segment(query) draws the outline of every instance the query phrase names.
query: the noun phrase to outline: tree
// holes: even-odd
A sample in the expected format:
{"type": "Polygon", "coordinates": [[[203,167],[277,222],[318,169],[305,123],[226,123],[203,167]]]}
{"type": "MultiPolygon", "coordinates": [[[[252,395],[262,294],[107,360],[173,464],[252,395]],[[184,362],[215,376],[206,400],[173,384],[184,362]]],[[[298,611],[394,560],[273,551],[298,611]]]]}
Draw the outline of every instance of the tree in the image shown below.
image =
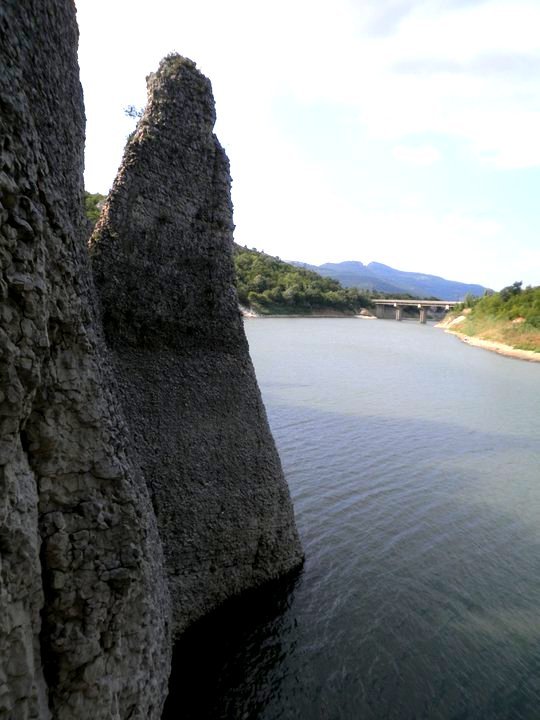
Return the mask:
{"type": "Polygon", "coordinates": [[[500,296],[503,301],[504,302],[508,301],[511,297],[520,294],[522,290],[522,281],[518,281],[509,286],[503,288],[500,292],[500,296]]]}
{"type": "Polygon", "coordinates": [[[96,223],[99,217],[103,205],[106,198],[107,197],[99,193],[90,193],[86,191],[84,192],[85,212],[86,216],[92,223],[96,223]]]}

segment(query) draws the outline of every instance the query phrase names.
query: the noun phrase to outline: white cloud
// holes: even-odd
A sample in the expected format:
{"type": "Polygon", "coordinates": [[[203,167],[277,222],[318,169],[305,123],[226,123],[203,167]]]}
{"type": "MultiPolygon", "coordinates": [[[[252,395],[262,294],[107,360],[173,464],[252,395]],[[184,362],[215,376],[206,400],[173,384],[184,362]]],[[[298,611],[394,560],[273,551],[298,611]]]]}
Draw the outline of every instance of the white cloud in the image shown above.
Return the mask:
{"type": "Polygon", "coordinates": [[[495,0],[451,9],[443,2],[420,3],[410,0],[357,4],[349,0],[336,0],[332,5],[322,0],[277,0],[271,5],[235,0],[226,3],[210,0],[194,3],[154,0],[151,13],[142,1],[77,0],[78,12],[83,31],[81,38],[81,62],[88,105],[100,103],[104,120],[100,127],[91,114],[89,125],[90,142],[95,143],[117,123],[124,105],[144,102],[144,76],[156,66],[161,56],[174,49],[193,58],[213,81],[221,124],[227,134],[235,122],[241,127],[260,110],[267,114],[275,97],[292,96],[305,103],[325,102],[357,108],[359,121],[372,136],[400,142],[410,134],[430,133],[450,135],[465,140],[480,157],[501,167],[539,166],[540,82],[536,73],[526,73],[527,53],[538,64],[540,57],[537,29],[540,25],[540,5],[522,0],[495,0]],[[373,23],[391,29],[390,34],[368,34],[373,23]],[[508,73],[489,73],[505,56],[508,73]]]}
{"type": "Polygon", "coordinates": [[[537,74],[527,71],[527,53],[534,68],[540,62],[540,48],[535,30],[540,24],[540,5],[519,1],[515,2],[492,2],[442,15],[427,12],[436,4],[424,5],[425,13],[405,18],[395,35],[378,44],[373,50],[375,76],[365,88],[367,103],[359,106],[360,116],[373,136],[399,140],[410,134],[427,133],[451,136],[465,141],[480,159],[503,168],[540,166],[540,146],[538,128],[540,109],[540,85],[537,74]],[[417,72],[400,73],[395,68],[408,62],[417,64],[417,72]],[[431,65],[435,72],[425,72],[431,65]]]}
{"type": "Polygon", "coordinates": [[[440,158],[440,153],[435,147],[428,145],[415,146],[399,145],[393,148],[393,153],[396,158],[401,161],[416,166],[430,166],[437,162],[440,158]]]}
{"type": "MultiPolygon", "coordinates": [[[[317,261],[351,259],[375,259],[406,269],[417,269],[495,285],[502,274],[527,257],[517,237],[508,238],[509,229],[458,207],[452,217],[427,206],[428,196],[410,188],[403,164],[424,165],[427,184],[431,167],[440,159],[442,144],[450,138],[469,150],[468,161],[498,172],[508,168],[540,168],[540,76],[533,71],[540,61],[540,4],[523,0],[493,0],[464,2],[405,0],[333,0],[276,0],[271,4],[237,0],[198,0],[154,0],[151,7],[143,0],[76,0],[82,37],[80,57],[88,120],[87,182],[90,190],[106,190],[113,180],[131,124],[122,115],[126,104],[145,104],[145,75],[156,68],[160,58],[173,49],[192,58],[212,80],[218,113],[216,130],[231,159],[237,241],[286,257],[317,261]],[[286,109],[289,97],[293,108],[318,105],[356,118],[355,132],[365,145],[371,143],[395,161],[393,196],[369,202],[371,187],[362,188],[364,203],[355,203],[353,190],[345,195],[317,150],[302,151],[289,140],[285,110],[276,124],[275,103],[286,109]],[[504,245],[512,245],[512,257],[504,245]]],[[[342,158],[342,177],[349,177],[357,165],[377,176],[376,160],[365,158],[360,143],[342,158]]]]}

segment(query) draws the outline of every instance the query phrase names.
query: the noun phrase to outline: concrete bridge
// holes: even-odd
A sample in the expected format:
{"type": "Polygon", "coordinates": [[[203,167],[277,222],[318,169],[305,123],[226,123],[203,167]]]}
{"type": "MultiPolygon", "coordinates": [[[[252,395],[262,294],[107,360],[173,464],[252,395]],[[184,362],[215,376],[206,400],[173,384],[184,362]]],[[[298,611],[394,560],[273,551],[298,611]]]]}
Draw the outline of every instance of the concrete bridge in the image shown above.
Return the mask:
{"type": "Polygon", "coordinates": [[[377,318],[383,318],[388,317],[388,313],[387,308],[391,308],[395,313],[395,319],[401,322],[403,307],[417,307],[419,310],[419,319],[420,323],[425,324],[427,319],[427,312],[429,308],[443,308],[447,311],[461,302],[457,301],[435,300],[417,300],[411,299],[407,300],[399,299],[374,299],[373,302],[375,305],[375,313],[377,318]]]}

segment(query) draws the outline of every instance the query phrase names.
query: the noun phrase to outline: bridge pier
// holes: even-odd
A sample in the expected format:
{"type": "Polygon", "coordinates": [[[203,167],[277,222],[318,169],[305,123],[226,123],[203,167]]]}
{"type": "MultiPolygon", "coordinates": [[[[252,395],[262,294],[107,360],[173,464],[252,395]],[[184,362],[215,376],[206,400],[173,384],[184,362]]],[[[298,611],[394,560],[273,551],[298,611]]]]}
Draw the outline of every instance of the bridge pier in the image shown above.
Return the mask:
{"type": "Polygon", "coordinates": [[[428,308],[443,308],[447,311],[459,303],[456,301],[434,300],[420,300],[414,301],[399,299],[379,299],[374,301],[376,317],[380,318],[389,317],[395,317],[395,320],[399,321],[403,319],[403,308],[416,306],[419,311],[419,323],[426,324],[428,316],[428,308]]]}
{"type": "Polygon", "coordinates": [[[388,305],[383,305],[377,304],[375,312],[377,318],[382,319],[391,319],[395,317],[395,307],[388,305]]]}

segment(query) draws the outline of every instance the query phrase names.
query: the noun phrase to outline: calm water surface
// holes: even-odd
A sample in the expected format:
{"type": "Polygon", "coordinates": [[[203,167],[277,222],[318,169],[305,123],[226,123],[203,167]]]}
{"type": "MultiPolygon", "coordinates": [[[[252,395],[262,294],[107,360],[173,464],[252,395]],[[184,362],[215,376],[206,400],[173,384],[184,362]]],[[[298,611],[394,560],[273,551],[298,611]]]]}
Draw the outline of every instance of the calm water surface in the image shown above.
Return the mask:
{"type": "Polygon", "coordinates": [[[177,671],[192,689],[179,698],[175,717],[286,720],[425,719],[429,720],[540,719],[540,365],[505,358],[463,344],[429,325],[353,319],[255,319],[245,324],[256,371],[291,491],[306,558],[305,568],[297,580],[270,597],[253,597],[247,608],[233,608],[194,632],[177,671]]]}

